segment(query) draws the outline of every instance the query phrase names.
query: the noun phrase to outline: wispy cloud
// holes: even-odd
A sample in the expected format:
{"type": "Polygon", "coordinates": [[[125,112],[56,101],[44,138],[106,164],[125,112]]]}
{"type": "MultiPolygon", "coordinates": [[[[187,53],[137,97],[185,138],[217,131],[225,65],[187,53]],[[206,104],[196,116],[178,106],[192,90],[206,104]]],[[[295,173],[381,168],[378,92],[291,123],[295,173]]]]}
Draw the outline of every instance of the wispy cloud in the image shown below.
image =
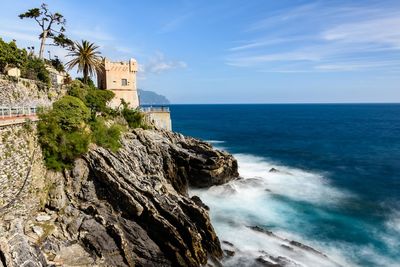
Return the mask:
{"type": "Polygon", "coordinates": [[[371,43],[395,49],[400,49],[400,12],[385,15],[385,17],[381,18],[342,24],[325,31],[322,34],[322,38],[328,41],[337,41],[349,43],[371,43]]]}
{"type": "Polygon", "coordinates": [[[386,6],[380,7],[369,5],[363,7],[342,5],[334,6],[318,2],[269,14],[268,18],[259,20],[249,25],[243,35],[250,37],[250,40],[244,40],[228,49],[229,53],[226,57],[226,64],[238,67],[252,67],[260,70],[267,71],[296,72],[296,67],[299,72],[342,71],[365,71],[377,69],[392,69],[400,66],[400,9],[386,6]],[[302,63],[293,68],[291,63],[302,63]],[[389,63],[387,59],[394,60],[389,63]]]}
{"type": "Polygon", "coordinates": [[[158,53],[150,58],[147,63],[142,64],[140,67],[140,72],[143,74],[153,73],[157,74],[168,71],[173,69],[182,68],[186,68],[187,66],[186,62],[182,61],[167,60],[163,53],[158,52],[158,53]]]}
{"type": "Polygon", "coordinates": [[[104,31],[101,27],[97,26],[93,28],[89,28],[72,29],[68,31],[71,34],[77,38],[84,39],[88,39],[96,41],[111,41],[115,40],[115,37],[111,34],[107,32],[104,31]]]}
{"type": "Polygon", "coordinates": [[[162,25],[160,29],[160,33],[166,33],[171,32],[176,30],[183,24],[192,16],[192,12],[190,12],[176,17],[162,25]]]}

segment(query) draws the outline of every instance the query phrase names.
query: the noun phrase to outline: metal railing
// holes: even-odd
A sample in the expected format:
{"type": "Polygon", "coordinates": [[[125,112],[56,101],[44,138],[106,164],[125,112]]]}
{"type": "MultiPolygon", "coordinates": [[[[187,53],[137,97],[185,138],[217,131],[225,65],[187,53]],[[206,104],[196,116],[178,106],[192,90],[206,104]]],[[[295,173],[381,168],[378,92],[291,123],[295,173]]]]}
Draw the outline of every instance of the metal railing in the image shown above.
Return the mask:
{"type": "Polygon", "coordinates": [[[37,111],[37,107],[0,107],[0,118],[3,119],[19,117],[24,117],[36,115],[37,111]]]}
{"type": "Polygon", "coordinates": [[[145,112],[170,112],[170,111],[169,107],[165,106],[160,106],[156,107],[151,106],[147,107],[140,107],[140,111],[145,112]]]}

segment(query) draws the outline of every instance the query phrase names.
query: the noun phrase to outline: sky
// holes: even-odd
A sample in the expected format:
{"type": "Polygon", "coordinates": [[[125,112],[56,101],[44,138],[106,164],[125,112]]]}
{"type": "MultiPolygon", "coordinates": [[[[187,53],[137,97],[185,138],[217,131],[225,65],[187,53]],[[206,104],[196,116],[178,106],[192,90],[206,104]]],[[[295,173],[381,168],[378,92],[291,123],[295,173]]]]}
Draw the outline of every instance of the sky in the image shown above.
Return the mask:
{"type": "MultiPolygon", "coordinates": [[[[140,67],[138,75],[138,88],[150,90],[164,95],[176,104],[241,103],[344,103],[367,102],[400,102],[400,1],[373,1],[363,0],[355,1],[253,0],[249,1],[223,0],[148,0],[144,1],[100,0],[47,0],[50,10],[62,13],[67,20],[66,33],[73,40],[87,40],[98,44],[103,55],[113,60],[127,60],[132,57],[137,59],[140,67]]],[[[30,0],[18,1],[3,0],[0,12],[0,37],[7,41],[15,39],[20,47],[34,46],[39,49],[39,26],[32,20],[21,20],[16,16],[30,8],[41,6],[42,1],[30,0]]],[[[58,55],[65,63],[67,52],[60,48],[48,47],[51,56],[58,55]]]]}

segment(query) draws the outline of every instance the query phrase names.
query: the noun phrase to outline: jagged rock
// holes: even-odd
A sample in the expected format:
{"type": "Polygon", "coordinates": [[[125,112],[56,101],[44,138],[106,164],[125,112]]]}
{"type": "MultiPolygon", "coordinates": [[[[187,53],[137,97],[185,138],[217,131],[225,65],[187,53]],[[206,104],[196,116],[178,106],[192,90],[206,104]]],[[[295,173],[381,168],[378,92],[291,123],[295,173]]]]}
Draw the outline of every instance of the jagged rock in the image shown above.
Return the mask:
{"type": "Polygon", "coordinates": [[[64,189],[64,178],[61,173],[57,172],[51,172],[50,176],[51,174],[55,177],[52,179],[56,181],[54,185],[49,189],[48,197],[46,205],[47,208],[58,211],[64,208],[67,203],[67,200],[64,189]]]}
{"type": "Polygon", "coordinates": [[[46,214],[41,214],[36,217],[36,221],[40,222],[49,221],[51,218],[52,217],[46,214]]]}
{"type": "Polygon", "coordinates": [[[11,233],[11,238],[7,241],[8,253],[3,256],[5,262],[9,262],[5,266],[15,267],[20,266],[39,267],[46,266],[46,260],[43,254],[37,245],[34,243],[29,242],[27,236],[24,235],[23,231],[22,220],[16,218],[15,224],[12,228],[11,233]]]}
{"type": "Polygon", "coordinates": [[[195,203],[200,207],[204,208],[204,209],[208,210],[210,209],[207,205],[203,203],[201,199],[197,196],[193,196],[192,195],[191,200],[195,203]]]}
{"type": "Polygon", "coordinates": [[[37,226],[33,226],[32,228],[33,232],[39,236],[39,237],[43,235],[44,233],[43,229],[41,228],[43,227],[37,226]]]}
{"type": "Polygon", "coordinates": [[[28,259],[35,266],[57,265],[70,266],[196,266],[205,265],[210,259],[215,267],[220,265],[219,260],[223,255],[219,240],[211,224],[207,208],[198,197],[188,198],[188,185],[203,187],[224,183],[238,176],[236,160],[229,154],[214,150],[209,144],[175,133],[137,129],[123,135],[121,148],[115,153],[101,147],[93,145],[87,154],[76,161],[72,170],[61,173],[47,172],[47,179],[51,184],[46,205],[45,213],[36,213],[30,221],[40,221],[43,233],[36,229],[41,234],[36,244],[30,243],[22,231],[12,237],[8,235],[6,248],[12,248],[12,252],[0,248],[7,260],[12,263],[6,266],[19,266],[28,259]]]}

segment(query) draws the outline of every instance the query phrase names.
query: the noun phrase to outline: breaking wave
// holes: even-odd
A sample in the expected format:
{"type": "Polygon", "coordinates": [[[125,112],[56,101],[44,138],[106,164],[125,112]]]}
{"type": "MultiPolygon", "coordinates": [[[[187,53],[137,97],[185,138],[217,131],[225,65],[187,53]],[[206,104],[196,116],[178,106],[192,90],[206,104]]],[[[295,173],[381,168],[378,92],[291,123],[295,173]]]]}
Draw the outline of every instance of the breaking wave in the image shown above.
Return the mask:
{"type": "MultiPolygon", "coordinates": [[[[323,220],[330,220],[336,216],[346,224],[361,224],[359,220],[333,212],[341,203],[352,201],[358,197],[351,193],[334,187],[326,177],[327,174],[310,172],[273,163],[263,158],[246,154],[235,154],[238,161],[241,178],[220,186],[214,186],[206,190],[200,189],[192,189],[190,194],[199,196],[210,209],[211,218],[218,235],[222,241],[222,246],[228,256],[224,258],[224,266],[257,266],[263,262],[276,263],[284,263],[288,266],[362,266],[366,263],[371,266],[396,266],[395,260],[382,254],[373,247],[363,246],[339,240],[330,240],[319,233],[328,231],[327,224],[323,225],[318,224],[323,220]]],[[[393,230],[399,230],[399,219],[397,215],[387,222],[387,227],[393,230]]],[[[391,242],[399,242],[396,238],[391,242]]]]}

